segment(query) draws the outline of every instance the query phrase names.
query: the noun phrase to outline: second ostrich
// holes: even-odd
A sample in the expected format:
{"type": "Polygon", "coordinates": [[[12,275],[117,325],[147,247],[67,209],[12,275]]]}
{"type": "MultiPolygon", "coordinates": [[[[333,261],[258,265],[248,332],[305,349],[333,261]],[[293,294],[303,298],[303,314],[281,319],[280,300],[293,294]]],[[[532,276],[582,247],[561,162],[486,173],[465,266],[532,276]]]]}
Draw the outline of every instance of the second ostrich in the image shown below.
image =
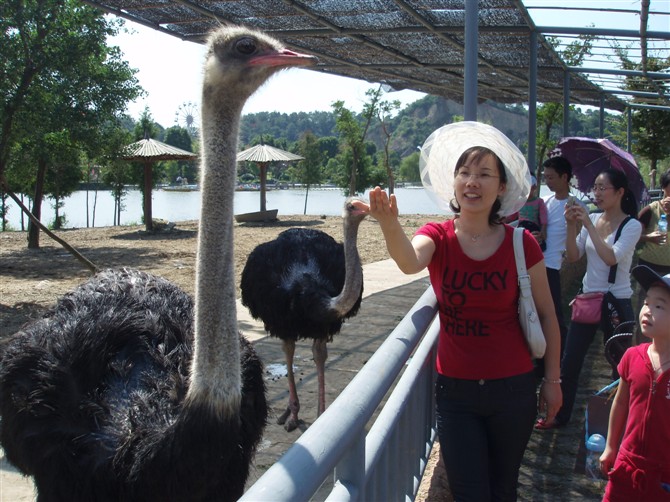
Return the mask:
{"type": "Polygon", "coordinates": [[[284,67],[312,64],[314,58],[287,50],[274,39],[244,28],[221,28],[210,37],[204,72],[202,104],[202,199],[196,267],[195,304],[181,289],[161,278],[128,269],[102,272],[59,300],[51,311],[16,334],[6,345],[0,357],[0,439],[8,459],[24,474],[33,476],[40,501],[236,501],[243,493],[250,462],[268,416],[261,363],[251,346],[237,332],[233,250],[233,202],[236,173],[236,154],[240,115],[247,98],[275,72],[284,67]]]}
{"type": "Polygon", "coordinates": [[[287,431],[293,431],[299,424],[298,414],[300,407],[294,376],[293,363],[296,340],[309,338],[313,340],[312,351],[318,374],[318,416],[325,410],[325,362],[327,358],[327,343],[339,331],[345,319],[354,316],[360,307],[363,290],[363,273],[356,244],[359,225],[367,214],[359,208],[360,201],[349,198],[345,203],[343,212],[344,242],[339,244],[328,234],[314,229],[296,228],[284,231],[274,240],[257,246],[249,256],[243,271],[241,281],[242,304],[247,307],[254,318],[262,320],[270,335],[282,339],[287,368],[289,387],[289,399],[287,408],[278,418],[277,423],[284,424],[287,431]]]}

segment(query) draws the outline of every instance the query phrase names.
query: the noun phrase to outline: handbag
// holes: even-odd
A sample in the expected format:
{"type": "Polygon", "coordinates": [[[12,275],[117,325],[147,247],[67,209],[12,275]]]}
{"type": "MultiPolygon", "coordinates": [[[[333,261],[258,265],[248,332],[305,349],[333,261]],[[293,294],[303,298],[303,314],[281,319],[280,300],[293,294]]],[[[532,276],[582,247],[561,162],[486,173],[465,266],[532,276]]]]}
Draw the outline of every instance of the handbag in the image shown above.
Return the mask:
{"type": "Polygon", "coordinates": [[[523,236],[524,228],[514,228],[513,242],[514,252],[518,276],[519,294],[518,314],[521,327],[526,339],[531,357],[538,359],[544,356],[546,348],[546,340],[536,310],[532,295],[530,277],[527,272],[525,261],[525,255],[523,245],[523,236]]]}
{"type": "MultiPolygon", "coordinates": [[[[604,314],[604,308],[605,299],[614,299],[614,301],[608,302],[608,305],[614,304],[616,300],[609,290],[606,292],[600,292],[578,293],[575,297],[569,304],[572,308],[571,315],[571,320],[577,322],[588,324],[600,324],[604,314]]],[[[611,288],[615,281],[618,264],[614,264],[610,269],[608,280],[611,288]]],[[[632,218],[629,216],[622,221],[618,228],[614,240],[614,244],[618,240],[624,226],[632,218]]]]}
{"type": "Polygon", "coordinates": [[[592,292],[590,293],[583,293],[577,294],[573,300],[568,304],[572,307],[571,320],[573,321],[588,324],[596,324],[600,323],[602,316],[602,307],[605,294],[604,292],[592,292]]]}

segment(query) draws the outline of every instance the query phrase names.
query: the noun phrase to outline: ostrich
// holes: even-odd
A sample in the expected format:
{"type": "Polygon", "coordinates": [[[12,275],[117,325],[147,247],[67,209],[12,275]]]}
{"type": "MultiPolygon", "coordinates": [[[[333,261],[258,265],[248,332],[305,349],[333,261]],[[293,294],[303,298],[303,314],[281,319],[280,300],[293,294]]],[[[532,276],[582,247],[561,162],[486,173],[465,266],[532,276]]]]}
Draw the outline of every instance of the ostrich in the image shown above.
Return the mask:
{"type": "Polygon", "coordinates": [[[345,319],[356,315],[360,305],[363,291],[363,273],[356,245],[358,227],[367,214],[359,208],[360,201],[348,198],[343,211],[344,243],[340,245],[326,233],[314,229],[296,228],[283,231],[275,240],[258,245],[250,254],[242,274],[241,283],[242,304],[247,306],[253,318],[262,320],[266,329],[271,335],[281,339],[287,366],[289,389],[289,399],[287,409],[278,417],[277,424],[284,424],[287,431],[293,431],[299,424],[298,414],[300,407],[293,372],[293,362],[296,339],[313,338],[312,351],[318,374],[318,416],[325,410],[325,362],[327,358],[327,343],[339,331],[345,319]]]}
{"type": "Polygon", "coordinates": [[[202,204],[197,255],[195,300],[162,278],[127,269],[104,271],[65,296],[41,319],[23,328],[7,344],[0,359],[0,440],[8,458],[23,474],[33,476],[40,500],[119,501],[236,500],[242,495],[251,460],[268,417],[261,363],[252,348],[237,331],[233,253],[233,202],[240,113],[247,98],[271,75],[283,67],[310,65],[315,58],[284,49],[278,42],[255,31],[239,28],[222,28],[211,35],[206,58],[202,100],[202,204]]]}

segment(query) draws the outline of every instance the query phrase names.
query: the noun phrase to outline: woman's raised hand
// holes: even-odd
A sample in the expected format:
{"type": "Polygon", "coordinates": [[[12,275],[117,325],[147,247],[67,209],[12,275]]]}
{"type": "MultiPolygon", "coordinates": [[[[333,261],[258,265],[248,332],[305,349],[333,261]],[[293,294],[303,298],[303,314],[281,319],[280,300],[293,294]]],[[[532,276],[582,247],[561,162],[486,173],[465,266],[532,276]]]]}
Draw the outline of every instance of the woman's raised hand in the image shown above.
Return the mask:
{"type": "Polygon", "coordinates": [[[389,197],[386,192],[378,186],[369,192],[370,205],[369,206],[369,214],[381,223],[383,223],[393,219],[397,219],[398,215],[398,210],[396,198],[394,194],[389,197]]]}

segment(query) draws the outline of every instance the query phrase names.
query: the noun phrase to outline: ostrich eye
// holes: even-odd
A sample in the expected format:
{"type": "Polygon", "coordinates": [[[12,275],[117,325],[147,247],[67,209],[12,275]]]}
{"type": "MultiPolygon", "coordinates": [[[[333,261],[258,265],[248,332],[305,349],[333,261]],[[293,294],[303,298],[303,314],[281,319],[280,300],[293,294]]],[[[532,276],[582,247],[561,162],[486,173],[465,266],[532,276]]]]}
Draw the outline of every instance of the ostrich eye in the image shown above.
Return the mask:
{"type": "Polygon", "coordinates": [[[235,45],[236,50],[240,53],[244,55],[250,55],[257,51],[257,47],[256,42],[254,39],[246,37],[248,38],[243,38],[237,41],[235,45]]]}

